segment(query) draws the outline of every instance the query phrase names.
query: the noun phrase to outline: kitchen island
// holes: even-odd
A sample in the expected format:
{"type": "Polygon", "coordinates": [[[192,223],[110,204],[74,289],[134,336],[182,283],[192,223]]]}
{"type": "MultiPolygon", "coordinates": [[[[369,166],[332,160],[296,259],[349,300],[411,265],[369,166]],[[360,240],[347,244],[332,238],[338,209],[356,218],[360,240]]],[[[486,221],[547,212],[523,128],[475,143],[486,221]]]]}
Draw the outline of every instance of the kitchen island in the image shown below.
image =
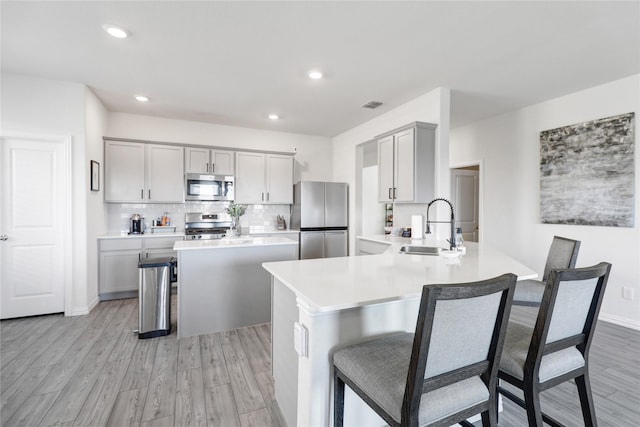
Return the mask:
{"type": "Polygon", "coordinates": [[[284,237],[241,237],[209,240],[183,240],[175,243],[174,248],[178,255],[179,282],[177,296],[177,336],[180,338],[210,333],[263,323],[271,322],[271,291],[269,274],[260,266],[263,262],[294,260],[298,258],[298,242],[284,237]]]}
{"type": "MultiPolygon", "coordinates": [[[[380,255],[265,263],[264,267],[272,276],[272,364],[276,399],[288,426],[330,426],[332,418],[332,384],[331,355],[335,349],[367,338],[398,331],[414,332],[422,286],[428,284],[461,283],[487,279],[509,272],[516,274],[519,280],[536,278],[535,272],[499,251],[469,243],[464,255],[454,257],[399,254],[402,244],[430,244],[426,242],[401,239],[387,241],[389,249],[380,255]]],[[[345,396],[345,425],[386,425],[383,421],[347,388],[345,396]]],[[[438,246],[447,247],[442,241],[438,246]]]]}

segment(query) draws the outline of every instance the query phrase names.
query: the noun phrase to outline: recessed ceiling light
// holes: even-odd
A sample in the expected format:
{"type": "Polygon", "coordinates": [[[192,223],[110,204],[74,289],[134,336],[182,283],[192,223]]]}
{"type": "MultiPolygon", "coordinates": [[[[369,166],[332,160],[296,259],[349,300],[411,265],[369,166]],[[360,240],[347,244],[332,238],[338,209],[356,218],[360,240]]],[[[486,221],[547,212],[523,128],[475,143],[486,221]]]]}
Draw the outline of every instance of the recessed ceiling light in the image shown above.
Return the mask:
{"type": "Polygon", "coordinates": [[[322,78],[323,76],[323,75],[320,71],[314,70],[313,70],[308,73],[309,78],[313,79],[314,80],[318,80],[322,78]]]}
{"type": "Polygon", "coordinates": [[[268,117],[269,119],[274,121],[279,119],[279,116],[276,114],[269,114],[268,117]]]}
{"type": "Polygon", "coordinates": [[[126,30],[124,28],[108,24],[103,24],[103,28],[107,33],[116,38],[126,38],[129,36],[129,32],[126,30]]]}
{"type": "Polygon", "coordinates": [[[149,100],[150,99],[146,96],[142,95],[137,95],[136,94],[135,99],[141,102],[148,102],[149,100]]]}

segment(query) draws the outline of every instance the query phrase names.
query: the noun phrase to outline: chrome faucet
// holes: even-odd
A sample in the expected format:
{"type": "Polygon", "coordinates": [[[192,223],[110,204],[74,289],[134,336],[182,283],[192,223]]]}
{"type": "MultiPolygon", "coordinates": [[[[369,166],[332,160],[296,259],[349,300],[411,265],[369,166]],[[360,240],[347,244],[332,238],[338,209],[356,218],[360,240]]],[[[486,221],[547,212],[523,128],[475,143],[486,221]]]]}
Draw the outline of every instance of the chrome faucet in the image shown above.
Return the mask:
{"type": "Polygon", "coordinates": [[[437,198],[428,203],[427,210],[426,230],[426,234],[431,234],[430,225],[432,223],[450,223],[451,232],[450,239],[447,240],[450,244],[450,250],[456,250],[456,239],[455,226],[454,209],[452,203],[448,200],[444,198],[437,198]],[[429,209],[431,205],[438,201],[442,201],[446,202],[449,206],[451,211],[451,221],[429,221],[429,209]]]}

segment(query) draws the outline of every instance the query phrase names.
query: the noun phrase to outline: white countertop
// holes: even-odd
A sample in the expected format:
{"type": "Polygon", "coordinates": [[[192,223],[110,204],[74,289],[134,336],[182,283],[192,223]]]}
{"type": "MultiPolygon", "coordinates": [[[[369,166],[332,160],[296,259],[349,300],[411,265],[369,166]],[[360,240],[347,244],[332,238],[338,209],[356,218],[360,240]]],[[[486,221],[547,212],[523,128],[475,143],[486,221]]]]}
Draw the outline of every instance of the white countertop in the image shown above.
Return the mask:
{"type": "MultiPolygon", "coordinates": [[[[299,233],[299,230],[287,229],[278,229],[259,227],[249,227],[249,235],[273,234],[284,234],[299,233]]],[[[242,229],[243,233],[245,230],[245,226],[242,229]]]]}
{"type": "MultiPolygon", "coordinates": [[[[488,279],[509,272],[516,274],[519,280],[535,278],[537,273],[500,251],[485,247],[480,248],[474,243],[466,243],[466,254],[453,258],[447,258],[443,256],[411,255],[399,254],[399,248],[405,244],[420,244],[420,242],[406,238],[393,238],[386,236],[375,236],[367,239],[390,244],[390,249],[383,254],[334,258],[263,263],[263,267],[297,295],[298,304],[304,305],[309,312],[327,312],[389,301],[419,297],[424,284],[462,283],[488,279]]],[[[436,246],[447,247],[447,242],[441,242],[436,246]]],[[[421,241],[428,246],[432,246],[434,242],[421,241]]]]}
{"type": "MultiPolygon", "coordinates": [[[[107,233],[96,238],[100,239],[115,239],[138,238],[149,238],[172,237],[183,238],[185,235],[184,231],[172,233],[166,232],[151,233],[151,232],[140,234],[129,234],[125,232],[115,233],[107,233]]],[[[259,237],[264,234],[286,234],[299,233],[299,230],[284,229],[284,230],[268,229],[262,230],[253,230],[247,235],[242,235],[241,238],[251,238],[252,235],[259,237]]]]}
{"type": "Polygon", "coordinates": [[[117,239],[140,238],[158,238],[167,237],[184,238],[184,232],[168,233],[169,232],[161,233],[150,233],[139,234],[117,233],[109,233],[96,237],[99,239],[117,239]]]}
{"type": "Polygon", "coordinates": [[[284,237],[272,236],[274,237],[258,237],[242,236],[237,238],[228,238],[205,240],[182,240],[175,243],[173,249],[178,251],[187,250],[216,249],[222,249],[232,247],[251,247],[277,245],[298,245],[297,241],[284,237]]]}

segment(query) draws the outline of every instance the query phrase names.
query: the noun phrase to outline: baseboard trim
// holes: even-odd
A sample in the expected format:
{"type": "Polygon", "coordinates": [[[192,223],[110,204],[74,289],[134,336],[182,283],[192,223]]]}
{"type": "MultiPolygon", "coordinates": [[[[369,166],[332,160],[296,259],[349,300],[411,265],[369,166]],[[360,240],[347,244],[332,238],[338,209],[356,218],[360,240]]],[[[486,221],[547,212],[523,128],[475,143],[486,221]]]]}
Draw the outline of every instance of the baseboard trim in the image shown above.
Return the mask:
{"type": "Polygon", "coordinates": [[[100,301],[98,297],[97,297],[92,301],[87,305],[88,306],[74,308],[68,315],[69,317],[85,315],[89,314],[92,309],[95,308],[100,301]]]}
{"type": "Polygon", "coordinates": [[[640,322],[635,322],[625,318],[613,315],[607,314],[603,314],[601,313],[598,319],[603,321],[609,323],[615,324],[623,327],[635,330],[640,331],[640,322]]]}
{"type": "Polygon", "coordinates": [[[90,309],[89,311],[88,305],[83,307],[77,307],[72,310],[68,315],[70,317],[85,315],[89,314],[90,309]]]}
{"type": "Polygon", "coordinates": [[[89,312],[99,304],[100,300],[98,296],[96,296],[93,301],[89,304],[89,312]]]}

